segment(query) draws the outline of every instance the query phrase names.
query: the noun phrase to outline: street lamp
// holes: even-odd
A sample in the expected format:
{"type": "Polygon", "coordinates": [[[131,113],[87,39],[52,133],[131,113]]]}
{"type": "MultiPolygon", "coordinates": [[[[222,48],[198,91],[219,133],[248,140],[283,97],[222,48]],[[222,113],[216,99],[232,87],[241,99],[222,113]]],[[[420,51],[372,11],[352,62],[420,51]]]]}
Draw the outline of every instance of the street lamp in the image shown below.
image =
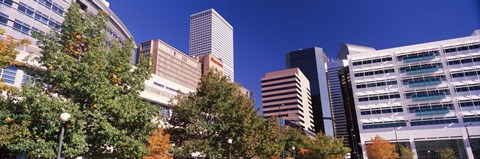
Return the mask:
{"type": "Polygon", "coordinates": [[[464,126],[466,130],[468,141],[470,143],[470,147],[474,156],[475,156],[475,153],[472,143],[469,133],[468,126],[472,125],[472,123],[466,123],[464,126]]]}
{"type": "Polygon", "coordinates": [[[64,127],[65,121],[66,123],[71,116],[69,113],[62,113],[60,116],[61,126],[61,130],[59,142],[59,146],[57,155],[57,159],[60,159],[61,155],[62,145],[64,133],[64,127]]]}
{"type": "Polygon", "coordinates": [[[428,150],[427,153],[427,159],[430,159],[430,150],[428,150]]]}
{"type": "Polygon", "coordinates": [[[295,157],[296,153],[295,148],[296,147],[292,146],[293,158],[293,159],[297,158],[295,157]]]}
{"type": "Polygon", "coordinates": [[[232,153],[231,155],[233,140],[231,138],[227,140],[228,143],[230,147],[229,148],[229,159],[232,159],[232,153]]]}

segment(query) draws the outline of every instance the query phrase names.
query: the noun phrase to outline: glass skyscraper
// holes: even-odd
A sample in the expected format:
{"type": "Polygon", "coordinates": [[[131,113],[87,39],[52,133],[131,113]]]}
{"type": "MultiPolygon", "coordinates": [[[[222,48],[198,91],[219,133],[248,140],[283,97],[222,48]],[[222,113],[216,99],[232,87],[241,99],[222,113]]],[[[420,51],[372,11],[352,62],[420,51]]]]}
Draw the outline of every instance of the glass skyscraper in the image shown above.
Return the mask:
{"type": "Polygon", "coordinates": [[[298,67],[305,75],[310,82],[310,89],[312,100],[314,122],[315,132],[323,132],[328,135],[332,136],[334,135],[330,104],[329,99],[327,79],[326,57],[324,52],[322,48],[317,47],[313,47],[290,52],[286,56],[286,68],[294,68],[298,67]]]}

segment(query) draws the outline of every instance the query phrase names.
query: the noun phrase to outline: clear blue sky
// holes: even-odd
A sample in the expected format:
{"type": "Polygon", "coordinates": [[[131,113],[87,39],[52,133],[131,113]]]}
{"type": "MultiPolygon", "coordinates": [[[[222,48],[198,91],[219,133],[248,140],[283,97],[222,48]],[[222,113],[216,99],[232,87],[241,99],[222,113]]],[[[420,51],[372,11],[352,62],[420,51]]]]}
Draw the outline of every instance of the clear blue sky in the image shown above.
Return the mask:
{"type": "Polygon", "coordinates": [[[154,39],[160,39],[188,54],[189,32],[189,16],[194,13],[208,9],[213,8],[223,16],[234,28],[235,66],[235,80],[254,92],[257,106],[261,106],[260,78],[267,72],[284,69],[286,53],[297,49],[316,46],[324,48],[329,57],[336,57],[340,43],[350,43],[368,46],[379,49],[440,40],[470,35],[476,29],[480,29],[480,0],[474,0],[132,0],[118,1],[110,0],[111,8],[125,24],[133,35],[137,44],[144,41],[154,39]]]}

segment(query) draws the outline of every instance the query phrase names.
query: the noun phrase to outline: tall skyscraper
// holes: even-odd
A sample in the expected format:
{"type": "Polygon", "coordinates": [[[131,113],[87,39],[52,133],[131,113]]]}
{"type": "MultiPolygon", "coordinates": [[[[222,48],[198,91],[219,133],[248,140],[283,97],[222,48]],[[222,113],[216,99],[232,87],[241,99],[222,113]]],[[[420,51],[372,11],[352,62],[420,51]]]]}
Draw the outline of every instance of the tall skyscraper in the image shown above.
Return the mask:
{"type": "Polygon", "coordinates": [[[354,159],[362,158],[362,147],[357,143],[361,142],[359,132],[356,112],[353,94],[350,76],[349,71],[349,67],[347,66],[342,68],[338,72],[338,77],[340,81],[342,96],[342,103],[344,104],[343,109],[344,113],[345,129],[337,130],[335,131],[345,131],[346,136],[344,136],[344,146],[349,146],[351,153],[351,158],[354,159]]]}
{"type": "Polygon", "coordinates": [[[190,16],[190,42],[189,46],[190,56],[198,56],[208,54],[210,53],[221,60],[225,64],[223,70],[224,74],[228,76],[233,82],[234,78],[234,56],[233,33],[233,27],[219,14],[213,9],[208,10],[204,11],[194,14],[190,16]]]}
{"type": "Polygon", "coordinates": [[[457,154],[457,158],[464,159],[480,158],[480,48],[480,36],[477,31],[471,36],[381,50],[360,52],[350,52],[348,56],[350,77],[352,81],[353,96],[354,96],[362,147],[364,151],[366,146],[376,134],[391,142],[410,147],[418,158],[439,158],[439,149],[444,148],[452,148],[457,154]]]}
{"type": "Polygon", "coordinates": [[[339,138],[342,137],[344,138],[344,144],[348,146],[348,140],[347,135],[348,133],[346,123],[346,119],[342,95],[341,85],[340,80],[338,75],[338,71],[348,65],[348,61],[340,59],[328,59],[328,88],[330,100],[330,107],[331,105],[334,132],[334,136],[339,138]]]}
{"type": "Polygon", "coordinates": [[[313,115],[310,98],[310,93],[309,89],[310,87],[308,79],[305,76],[298,68],[289,69],[266,73],[265,77],[262,80],[262,98],[263,114],[266,118],[274,116],[279,116],[288,121],[294,123],[299,126],[304,130],[313,131],[314,127],[313,122],[313,115]]]}
{"type": "Polygon", "coordinates": [[[315,47],[313,48],[301,49],[301,50],[289,52],[286,56],[286,64],[287,68],[294,68],[298,67],[305,75],[310,82],[310,90],[312,98],[313,114],[314,118],[315,132],[323,132],[328,135],[333,136],[334,134],[333,130],[333,126],[331,114],[331,109],[329,99],[327,77],[327,68],[326,61],[327,59],[324,52],[322,48],[315,47]]]}

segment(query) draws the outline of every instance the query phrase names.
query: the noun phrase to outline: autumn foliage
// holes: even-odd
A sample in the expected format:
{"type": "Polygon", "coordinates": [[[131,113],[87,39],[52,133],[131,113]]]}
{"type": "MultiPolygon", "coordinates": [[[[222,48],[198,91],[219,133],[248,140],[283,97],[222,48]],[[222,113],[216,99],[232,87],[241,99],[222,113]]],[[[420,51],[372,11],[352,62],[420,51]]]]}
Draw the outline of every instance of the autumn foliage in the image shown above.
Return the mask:
{"type": "Polygon", "coordinates": [[[394,159],[399,157],[398,153],[396,151],[395,145],[377,135],[376,137],[372,139],[372,143],[367,145],[366,148],[368,158],[373,159],[394,159]]]}
{"type": "Polygon", "coordinates": [[[143,159],[172,159],[172,158],[168,153],[169,149],[171,148],[170,139],[170,135],[165,133],[164,132],[163,128],[158,128],[152,131],[152,133],[148,140],[149,144],[150,155],[144,157],[143,159]]]}

